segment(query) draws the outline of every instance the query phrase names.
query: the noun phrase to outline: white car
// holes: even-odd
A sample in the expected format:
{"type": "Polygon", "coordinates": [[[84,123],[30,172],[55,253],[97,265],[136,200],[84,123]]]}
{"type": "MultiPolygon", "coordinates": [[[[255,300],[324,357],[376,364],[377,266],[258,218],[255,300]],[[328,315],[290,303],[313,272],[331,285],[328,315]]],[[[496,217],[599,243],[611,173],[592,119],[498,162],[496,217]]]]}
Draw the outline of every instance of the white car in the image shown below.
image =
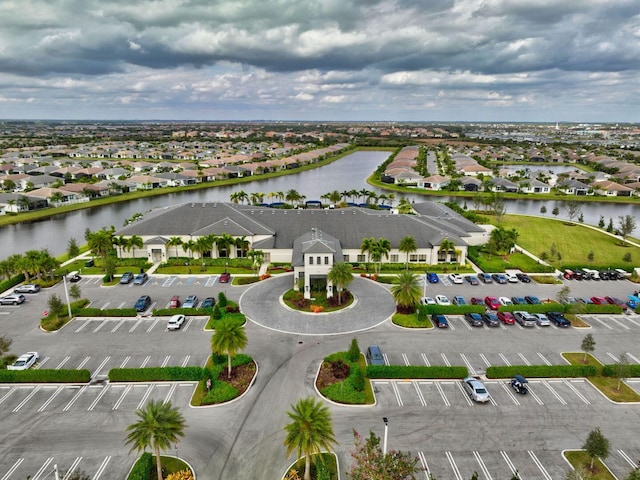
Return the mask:
{"type": "Polygon", "coordinates": [[[170,330],[177,330],[181,328],[186,319],[185,315],[181,314],[176,314],[178,315],[173,315],[169,320],[167,325],[167,329],[170,330]]]}
{"type": "Polygon", "coordinates": [[[451,303],[447,296],[443,295],[436,295],[435,300],[438,305],[451,305],[451,303]]]}
{"type": "Polygon", "coordinates": [[[420,303],[423,305],[435,305],[438,303],[431,297],[423,297],[420,299],[420,303]]]}
{"type": "Polygon", "coordinates": [[[498,298],[500,305],[505,305],[503,306],[509,305],[513,305],[513,304],[512,300],[508,297],[505,297],[503,296],[498,298]]]}
{"type": "Polygon", "coordinates": [[[461,275],[456,273],[453,273],[449,275],[449,280],[454,284],[463,284],[464,280],[462,276],[461,275]]]}
{"type": "Polygon", "coordinates": [[[36,352],[27,352],[19,357],[12,365],[7,365],[7,370],[26,370],[33,366],[39,359],[39,354],[36,352]]]}
{"type": "Polygon", "coordinates": [[[505,273],[505,277],[506,276],[509,283],[518,283],[519,281],[517,275],[514,273],[505,273]]]}
{"type": "Polygon", "coordinates": [[[462,381],[464,389],[473,401],[482,403],[487,402],[490,400],[489,394],[484,385],[481,381],[473,377],[467,377],[462,381]]]}

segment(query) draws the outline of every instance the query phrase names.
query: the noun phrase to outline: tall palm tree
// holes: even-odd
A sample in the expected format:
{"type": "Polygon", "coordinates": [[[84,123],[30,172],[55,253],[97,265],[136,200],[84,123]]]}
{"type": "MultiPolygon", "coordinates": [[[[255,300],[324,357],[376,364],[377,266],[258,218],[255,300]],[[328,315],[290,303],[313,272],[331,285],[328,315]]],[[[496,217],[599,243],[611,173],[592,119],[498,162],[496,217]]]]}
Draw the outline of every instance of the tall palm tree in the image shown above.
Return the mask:
{"type": "Polygon", "coordinates": [[[289,189],[291,190],[288,190],[285,196],[285,200],[292,203],[293,205],[297,205],[300,201],[302,197],[301,194],[294,189],[289,189]]]}
{"type": "Polygon", "coordinates": [[[167,247],[175,247],[175,257],[178,257],[178,246],[180,246],[184,244],[182,238],[177,236],[172,236],[174,237],[170,237],[169,241],[167,243],[167,247]]]}
{"type": "Polygon", "coordinates": [[[352,273],[352,269],[351,265],[345,262],[336,262],[329,271],[327,275],[327,280],[334,284],[336,286],[338,293],[338,301],[341,306],[342,299],[342,291],[353,279],[352,273]]]}
{"type": "Polygon", "coordinates": [[[247,257],[251,259],[252,263],[252,268],[254,269],[256,276],[257,276],[262,265],[264,261],[264,251],[260,250],[252,250],[247,251],[247,257]]]}
{"type": "Polygon", "coordinates": [[[239,257],[245,257],[248,250],[250,246],[250,241],[246,239],[246,235],[241,237],[236,237],[234,240],[234,245],[238,248],[239,248],[241,253],[239,257]]]}
{"type": "Polygon", "coordinates": [[[284,443],[288,457],[293,451],[297,451],[299,457],[305,456],[305,465],[304,480],[311,480],[310,468],[312,456],[320,453],[323,449],[329,451],[337,442],[334,435],[332,419],[328,407],[319,400],[309,397],[298,401],[296,405],[291,405],[291,411],[286,413],[292,421],[285,426],[286,436],[284,443]]]}
{"type": "Polygon", "coordinates": [[[123,248],[127,245],[128,241],[123,235],[116,236],[115,235],[112,239],[112,243],[118,250],[118,256],[122,258],[122,252],[123,248]]]}
{"type": "Polygon", "coordinates": [[[438,250],[440,252],[444,252],[445,257],[445,261],[447,260],[449,251],[454,250],[455,248],[455,242],[452,241],[447,238],[444,238],[441,242],[441,243],[438,250]]]}
{"type": "Polygon", "coordinates": [[[405,266],[405,270],[408,270],[408,266],[409,254],[413,252],[417,251],[417,247],[416,240],[411,236],[409,235],[402,238],[398,247],[399,251],[406,254],[405,266]]]}
{"type": "Polygon", "coordinates": [[[189,240],[183,242],[183,249],[187,252],[188,252],[191,258],[193,258],[194,246],[195,248],[196,243],[193,239],[189,239],[189,240]]]}
{"type": "Polygon", "coordinates": [[[243,325],[229,319],[224,319],[216,325],[214,334],[211,340],[211,346],[214,353],[221,354],[227,354],[228,360],[228,377],[231,378],[231,358],[246,347],[248,340],[243,325]]]}
{"type": "Polygon", "coordinates": [[[158,400],[150,400],[144,407],[135,411],[139,419],[136,423],[130,425],[125,429],[128,433],[125,443],[132,446],[130,451],[144,451],[148,446],[154,450],[156,459],[157,479],[163,479],[160,452],[171,448],[180,438],[184,437],[184,431],[186,424],[184,417],[177,408],[172,406],[171,402],[165,402],[158,400]]]}
{"type": "Polygon", "coordinates": [[[389,253],[391,249],[391,245],[388,239],[380,238],[373,244],[371,251],[371,258],[377,265],[377,273],[379,273],[381,266],[383,256],[388,259],[389,257],[389,253]]]}
{"type": "Polygon", "coordinates": [[[217,237],[215,241],[218,250],[218,254],[220,257],[224,250],[226,258],[231,258],[230,246],[235,244],[235,238],[227,233],[223,233],[221,236],[217,237]]]}
{"type": "Polygon", "coordinates": [[[132,255],[134,259],[135,257],[135,251],[136,247],[138,248],[142,248],[143,246],[143,241],[141,237],[137,235],[132,235],[128,240],[128,248],[132,250],[132,255]]]}
{"type": "Polygon", "coordinates": [[[366,263],[368,264],[370,257],[372,251],[376,242],[374,238],[365,238],[362,240],[360,252],[364,254],[364,253],[368,254],[367,260],[366,263]]]}
{"type": "Polygon", "coordinates": [[[112,226],[111,229],[107,229],[103,228],[95,232],[88,231],[86,235],[89,248],[95,255],[101,257],[103,268],[104,268],[106,262],[106,258],[113,248],[113,237],[114,229],[112,226]]]}
{"type": "Polygon", "coordinates": [[[391,288],[391,292],[398,307],[409,311],[413,310],[421,297],[422,293],[418,279],[418,277],[409,271],[403,271],[398,277],[398,284],[394,284],[391,288]]]}

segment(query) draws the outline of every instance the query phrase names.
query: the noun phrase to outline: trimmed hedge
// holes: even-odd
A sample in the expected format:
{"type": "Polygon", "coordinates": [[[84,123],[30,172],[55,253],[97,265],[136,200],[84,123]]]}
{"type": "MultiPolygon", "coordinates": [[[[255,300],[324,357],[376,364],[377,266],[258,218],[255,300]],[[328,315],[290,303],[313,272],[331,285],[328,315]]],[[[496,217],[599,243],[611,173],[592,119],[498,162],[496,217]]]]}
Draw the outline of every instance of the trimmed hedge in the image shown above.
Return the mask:
{"type": "Polygon", "coordinates": [[[586,377],[598,375],[598,371],[595,366],[589,365],[580,366],[568,365],[533,365],[531,366],[491,366],[486,369],[486,376],[489,378],[510,378],[517,374],[527,377],[534,378],[563,378],[586,377]]]}
{"type": "Polygon", "coordinates": [[[468,371],[467,367],[459,366],[399,366],[394,365],[390,366],[377,366],[369,365],[366,369],[366,377],[374,379],[461,379],[468,376],[468,371]]]}
{"type": "Polygon", "coordinates": [[[532,313],[546,313],[552,311],[557,311],[565,313],[586,314],[621,314],[622,308],[616,305],[575,304],[569,305],[560,304],[555,302],[550,303],[534,304],[524,304],[500,306],[498,310],[507,312],[520,311],[526,311],[532,313]]]}
{"type": "Polygon", "coordinates": [[[152,471],[154,467],[153,455],[148,452],[144,452],[141,456],[136,462],[129,475],[127,480],[148,480],[152,471]]]}
{"type": "Polygon", "coordinates": [[[21,283],[25,280],[25,276],[21,273],[9,279],[0,282],[0,292],[8,290],[17,285],[21,283]]]}
{"type": "Polygon", "coordinates": [[[116,382],[135,382],[170,381],[198,381],[203,378],[204,370],[202,367],[181,367],[174,366],[170,367],[133,368],[115,369],[111,369],[108,375],[109,381],[116,382]]]}
{"type": "Polygon", "coordinates": [[[586,304],[573,304],[566,306],[566,313],[583,314],[618,314],[622,313],[622,308],[616,305],[612,305],[608,304],[604,305],[586,304]]]}
{"type": "MultiPolygon", "coordinates": [[[[238,397],[239,391],[229,383],[219,379],[222,372],[227,370],[227,355],[212,354],[211,358],[213,365],[208,369],[203,369],[203,383],[207,379],[211,379],[211,390],[206,393],[201,401],[201,405],[205,405],[216,404],[226,402],[238,397]]],[[[249,355],[243,354],[242,353],[232,357],[232,367],[240,366],[254,361],[249,355]]],[[[202,387],[206,390],[206,385],[202,387]]]]}
{"type": "MultiPolygon", "coordinates": [[[[625,369],[625,376],[630,378],[635,377],[640,377],[640,365],[636,364],[629,364],[624,367],[625,369]]],[[[604,376],[612,377],[616,377],[616,371],[618,366],[615,364],[608,364],[603,367],[601,374],[604,376]]]]}
{"type": "Polygon", "coordinates": [[[521,311],[525,311],[531,313],[545,313],[553,311],[564,312],[565,310],[565,305],[553,302],[554,303],[532,304],[503,305],[499,307],[498,311],[508,312],[521,311]]]}
{"type": "Polygon", "coordinates": [[[204,309],[200,308],[184,308],[162,309],[154,309],[153,314],[155,316],[172,316],[178,314],[182,314],[190,316],[205,316],[210,315],[213,311],[213,307],[204,309]]]}
{"type": "Polygon", "coordinates": [[[72,315],[79,317],[134,317],[138,315],[138,313],[135,308],[113,309],[85,308],[72,308],[72,315]]]}
{"type": "Polygon", "coordinates": [[[0,370],[0,383],[87,383],[91,380],[91,375],[90,371],[85,369],[78,370],[37,369],[39,370],[26,370],[22,371],[4,370],[0,370]]]}
{"type": "Polygon", "coordinates": [[[438,314],[453,315],[462,315],[466,313],[484,313],[487,308],[483,305],[424,305],[419,307],[420,309],[420,315],[438,314]]]}

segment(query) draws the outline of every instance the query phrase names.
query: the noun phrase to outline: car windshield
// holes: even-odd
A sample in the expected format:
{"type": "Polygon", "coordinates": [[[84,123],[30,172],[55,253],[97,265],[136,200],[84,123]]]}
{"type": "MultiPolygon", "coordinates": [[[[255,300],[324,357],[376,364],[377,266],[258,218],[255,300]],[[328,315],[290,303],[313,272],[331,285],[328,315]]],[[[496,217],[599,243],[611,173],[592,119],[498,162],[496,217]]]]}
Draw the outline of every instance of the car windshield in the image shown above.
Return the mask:
{"type": "Polygon", "coordinates": [[[481,394],[487,393],[486,389],[482,388],[476,388],[476,393],[481,394]]]}
{"type": "Polygon", "coordinates": [[[16,366],[24,366],[26,364],[26,360],[18,360],[13,364],[16,366]]]}

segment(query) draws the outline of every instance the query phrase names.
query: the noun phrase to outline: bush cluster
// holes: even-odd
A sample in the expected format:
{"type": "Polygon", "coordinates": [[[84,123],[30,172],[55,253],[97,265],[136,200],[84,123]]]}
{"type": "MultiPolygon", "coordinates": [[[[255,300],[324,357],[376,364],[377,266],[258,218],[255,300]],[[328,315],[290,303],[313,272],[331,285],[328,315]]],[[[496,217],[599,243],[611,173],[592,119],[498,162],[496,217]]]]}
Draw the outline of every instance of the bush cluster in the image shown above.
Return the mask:
{"type": "Polygon", "coordinates": [[[148,452],[144,452],[141,456],[137,461],[131,471],[129,475],[127,480],[149,480],[151,472],[154,467],[154,463],[152,454],[148,452]]]}
{"type": "Polygon", "coordinates": [[[174,366],[170,367],[133,368],[115,369],[109,370],[109,380],[113,382],[142,382],[165,381],[198,381],[202,379],[204,374],[204,369],[201,367],[179,367],[174,366]]]}
{"type": "Polygon", "coordinates": [[[345,362],[349,367],[349,375],[344,381],[335,383],[322,389],[321,393],[335,402],[347,404],[363,404],[366,400],[364,389],[366,380],[362,367],[356,362],[350,362],[350,352],[338,352],[328,356],[323,360],[327,363],[345,362]]]}
{"type": "Polygon", "coordinates": [[[468,368],[461,366],[401,366],[397,365],[385,366],[379,366],[369,365],[366,369],[366,377],[373,379],[461,379],[468,376],[468,368]]]}
{"type": "MultiPolygon", "coordinates": [[[[640,365],[636,364],[629,364],[624,367],[625,369],[625,377],[640,377],[640,365]]],[[[617,377],[617,372],[618,365],[614,364],[608,364],[603,367],[601,374],[605,376],[612,377],[617,377]]]]}
{"type": "MultiPolygon", "coordinates": [[[[227,355],[212,354],[211,358],[212,362],[212,366],[207,369],[203,369],[204,373],[201,387],[205,393],[200,405],[207,405],[221,403],[229,401],[235,398],[239,395],[239,391],[234,387],[228,383],[219,379],[220,375],[227,368],[227,355]],[[211,389],[207,393],[206,380],[211,379],[211,389]]],[[[243,354],[239,354],[231,358],[232,368],[237,367],[254,361],[249,355],[243,354]]]]}
{"type": "Polygon", "coordinates": [[[26,370],[22,371],[4,370],[0,370],[0,383],[88,383],[91,378],[90,371],[85,369],[77,370],[37,369],[39,370],[26,370]]]}
{"type": "Polygon", "coordinates": [[[2,292],[8,290],[21,283],[25,280],[25,278],[24,274],[19,274],[9,279],[0,282],[0,292],[2,292]]]}
{"type": "Polygon", "coordinates": [[[597,367],[590,365],[553,365],[549,366],[545,365],[533,365],[531,366],[489,366],[486,371],[487,378],[510,378],[517,374],[527,377],[544,378],[569,378],[594,376],[598,374],[597,367]]]}
{"type": "Polygon", "coordinates": [[[193,474],[190,470],[186,469],[184,470],[172,473],[167,476],[165,480],[193,480],[193,474]]]}
{"type": "Polygon", "coordinates": [[[135,317],[138,313],[134,308],[114,309],[84,308],[72,308],[72,316],[83,317],[120,317],[131,316],[135,317]]]}
{"type": "Polygon", "coordinates": [[[420,309],[420,315],[438,314],[453,315],[462,315],[466,313],[484,313],[487,308],[483,305],[424,305],[419,307],[420,309]]]}
{"type": "Polygon", "coordinates": [[[565,313],[586,314],[619,314],[622,312],[622,308],[616,305],[612,305],[608,304],[604,305],[586,304],[574,304],[570,305],[566,305],[565,313]]]}
{"type": "Polygon", "coordinates": [[[510,312],[519,311],[525,311],[531,313],[545,313],[553,311],[564,312],[565,308],[565,305],[553,302],[555,303],[529,304],[500,305],[498,311],[510,312]]]}

